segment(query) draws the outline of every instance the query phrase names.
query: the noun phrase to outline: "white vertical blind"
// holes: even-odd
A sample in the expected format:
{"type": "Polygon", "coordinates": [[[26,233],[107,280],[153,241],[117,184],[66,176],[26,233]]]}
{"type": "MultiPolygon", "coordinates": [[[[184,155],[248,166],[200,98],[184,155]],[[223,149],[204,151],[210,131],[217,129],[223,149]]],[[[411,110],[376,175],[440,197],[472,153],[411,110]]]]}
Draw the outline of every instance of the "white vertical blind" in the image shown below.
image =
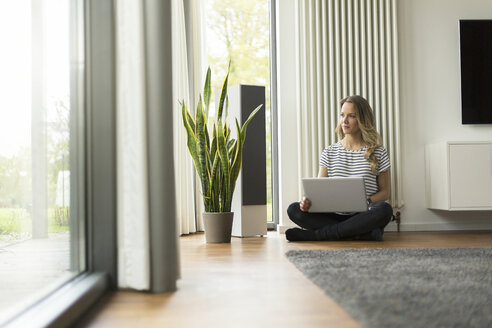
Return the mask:
{"type": "Polygon", "coordinates": [[[377,128],[383,138],[383,144],[388,151],[392,163],[391,176],[391,193],[390,202],[393,207],[402,207],[402,201],[400,180],[401,168],[400,158],[399,117],[396,4],[396,0],[329,0],[299,0],[297,4],[298,14],[296,43],[298,51],[298,63],[297,67],[299,79],[297,85],[298,99],[298,139],[301,151],[298,161],[300,176],[316,176],[319,168],[319,157],[324,147],[337,141],[335,131],[339,108],[339,100],[350,95],[360,95],[368,100],[375,112],[377,128]]]}

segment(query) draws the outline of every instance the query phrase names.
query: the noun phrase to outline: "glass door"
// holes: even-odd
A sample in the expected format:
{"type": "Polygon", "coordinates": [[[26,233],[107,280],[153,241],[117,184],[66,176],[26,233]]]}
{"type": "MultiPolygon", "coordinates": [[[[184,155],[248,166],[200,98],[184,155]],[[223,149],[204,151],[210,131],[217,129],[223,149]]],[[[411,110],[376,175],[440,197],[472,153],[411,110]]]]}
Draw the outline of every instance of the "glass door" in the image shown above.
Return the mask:
{"type": "Polygon", "coordinates": [[[79,215],[83,204],[79,204],[81,181],[80,174],[83,145],[76,134],[82,131],[83,101],[83,1],[51,0],[20,0],[12,1],[0,0],[0,7],[0,109],[0,324],[42,298],[85,269],[85,236],[83,216],[79,215]]]}
{"type": "Polygon", "coordinates": [[[271,112],[271,72],[270,68],[271,58],[270,14],[271,4],[269,0],[253,0],[249,1],[235,0],[207,0],[204,9],[205,13],[204,17],[206,28],[206,55],[208,64],[211,68],[214,78],[212,78],[212,94],[218,93],[230,63],[229,85],[240,84],[265,86],[265,90],[266,162],[267,192],[267,221],[270,227],[274,227],[274,217],[272,210],[272,133],[271,125],[272,121],[271,112]]]}

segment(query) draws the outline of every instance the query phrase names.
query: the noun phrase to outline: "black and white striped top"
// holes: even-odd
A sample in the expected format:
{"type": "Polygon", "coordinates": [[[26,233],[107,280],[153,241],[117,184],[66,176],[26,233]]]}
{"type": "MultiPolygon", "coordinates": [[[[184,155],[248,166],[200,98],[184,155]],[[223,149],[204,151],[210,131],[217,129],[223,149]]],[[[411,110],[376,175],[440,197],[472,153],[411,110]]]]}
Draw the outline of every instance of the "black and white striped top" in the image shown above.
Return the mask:
{"type": "MultiPolygon", "coordinates": [[[[345,177],[360,176],[364,177],[366,192],[367,197],[368,197],[378,192],[377,175],[371,171],[369,162],[364,158],[364,154],[367,149],[367,147],[354,151],[345,149],[340,142],[328,146],[323,151],[320,158],[320,166],[328,168],[328,177],[345,177]]],[[[382,146],[378,146],[373,153],[378,161],[378,165],[377,169],[378,173],[382,173],[390,168],[390,161],[386,149],[382,146]]]]}

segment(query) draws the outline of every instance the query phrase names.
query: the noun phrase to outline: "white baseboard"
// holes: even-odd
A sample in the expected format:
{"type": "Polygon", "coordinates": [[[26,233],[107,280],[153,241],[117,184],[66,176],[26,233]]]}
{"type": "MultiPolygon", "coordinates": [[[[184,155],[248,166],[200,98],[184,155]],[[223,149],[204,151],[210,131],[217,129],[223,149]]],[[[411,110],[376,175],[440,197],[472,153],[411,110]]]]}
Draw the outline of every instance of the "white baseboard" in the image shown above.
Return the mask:
{"type": "MultiPolygon", "coordinates": [[[[479,223],[416,223],[412,224],[400,223],[400,231],[463,231],[485,231],[492,230],[492,222],[486,223],[483,222],[479,223]]],[[[390,232],[397,232],[397,226],[395,222],[391,222],[386,226],[385,231],[390,232]]],[[[295,226],[278,225],[277,230],[280,234],[284,234],[286,230],[295,226]]]]}
{"type": "Polygon", "coordinates": [[[290,228],[297,227],[296,225],[292,225],[290,226],[286,225],[282,225],[278,224],[277,226],[277,230],[279,234],[285,234],[285,231],[290,228]]]}
{"type": "MultiPolygon", "coordinates": [[[[415,223],[411,224],[403,223],[400,224],[400,231],[485,231],[492,230],[492,222],[488,223],[481,222],[479,223],[415,223]]],[[[397,231],[396,223],[392,222],[385,228],[385,231],[397,231]]]]}

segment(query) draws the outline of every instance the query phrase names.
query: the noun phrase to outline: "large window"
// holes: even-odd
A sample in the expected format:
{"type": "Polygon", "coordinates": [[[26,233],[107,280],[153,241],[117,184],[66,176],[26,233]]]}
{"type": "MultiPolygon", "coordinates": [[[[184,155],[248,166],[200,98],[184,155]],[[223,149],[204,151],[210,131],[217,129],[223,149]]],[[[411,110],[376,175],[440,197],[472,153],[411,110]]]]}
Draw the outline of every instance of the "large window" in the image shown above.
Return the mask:
{"type": "Polygon", "coordinates": [[[253,0],[249,1],[239,0],[207,0],[205,9],[206,39],[207,59],[214,75],[212,79],[213,87],[213,94],[220,88],[230,63],[229,85],[242,84],[266,86],[266,97],[265,112],[266,116],[267,194],[267,220],[272,222],[272,216],[271,141],[271,115],[270,96],[271,92],[270,73],[270,17],[269,12],[270,0],[253,0]]]}
{"type": "Polygon", "coordinates": [[[79,60],[77,48],[81,44],[80,31],[76,32],[77,20],[81,21],[80,12],[73,7],[78,1],[56,0],[0,0],[0,150],[0,324],[21,310],[40,299],[80,272],[85,270],[84,229],[79,217],[71,211],[71,199],[78,197],[70,183],[74,160],[72,152],[73,114],[82,98],[77,96],[77,86],[81,86],[80,76],[76,77],[79,60]]]}

